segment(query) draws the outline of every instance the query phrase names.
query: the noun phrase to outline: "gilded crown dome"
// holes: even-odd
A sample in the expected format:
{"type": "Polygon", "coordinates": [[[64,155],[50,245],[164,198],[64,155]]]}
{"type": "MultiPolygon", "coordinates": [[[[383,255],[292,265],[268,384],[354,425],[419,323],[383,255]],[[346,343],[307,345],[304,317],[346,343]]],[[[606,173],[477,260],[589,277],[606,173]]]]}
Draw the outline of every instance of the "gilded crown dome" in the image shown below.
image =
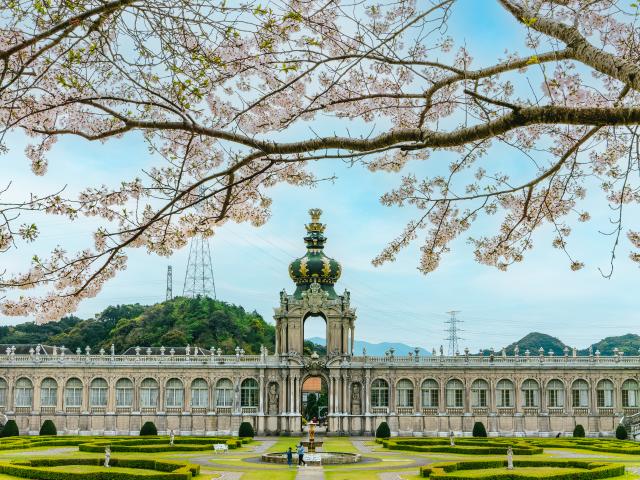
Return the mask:
{"type": "Polygon", "coordinates": [[[319,222],[322,211],[319,209],[311,209],[309,213],[311,217],[311,222],[306,225],[307,234],[304,238],[307,248],[307,253],[302,257],[293,261],[289,266],[289,272],[290,276],[297,286],[296,291],[294,295],[299,297],[303,291],[307,290],[311,284],[316,283],[333,298],[336,296],[333,286],[339,278],[341,273],[341,265],[335,260],[326,256],[323,251],[324,245],[326,238],[324,235],[325,225],[319,222]]]}

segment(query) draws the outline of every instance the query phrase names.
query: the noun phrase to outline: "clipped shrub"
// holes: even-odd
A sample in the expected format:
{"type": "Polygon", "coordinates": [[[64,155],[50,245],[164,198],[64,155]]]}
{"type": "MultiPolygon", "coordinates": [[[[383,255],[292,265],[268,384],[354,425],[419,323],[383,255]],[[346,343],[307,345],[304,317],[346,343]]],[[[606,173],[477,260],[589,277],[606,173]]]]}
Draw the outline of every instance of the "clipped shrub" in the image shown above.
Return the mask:
{"type": "Polygon", "coordinates": [[[389,438],[391,435],[390,428],[387,422],[383,422],[377,427],[376,432],[376,438],[389,438]]]}
{"type": "Polygon", "coordinates": [[[153,422],[149,421],[148,421],[143,424],[143,425],[140,431],[140,436],[156,436],[158,435],[157,428],[153,422]]]}
{"type": "Polygon", "coordinates": [[[473,427],[472,436],[475,437],[487,437],[487,432],[483,423],[481,422],[475,422],[473,427]]]}
{"type": "Polygon", "coordinates": [[[0,432],[0,437],[8,437],[19,436],[19,429],[15,421],[16,420],[8,420],[0,432]]]}
{"type": "Polygon", "coordinates": [[[240,425],[238,435],[240,437],[254,437],[255,433],[252,424],[248,422],[242,422],[240,425]]]}
{"type": "Polygon", "coordinates": [[[43,422],[43,423],[40,429],[39,434],[39,435],[44,436],[53,436],[57,435],[57,429],[53,421],[49,419],[48,419],[43,422]]]}
{"type": "Polygon", "coordinates": [[[628,439],[628,433],[626,429],[623,425],[620,424],[616,429],[615,435],[618,440],[624,440],[628,439]]]}
{"type": "Polygon", "coordinates": [[[573,437],[577,438],[581,438],[585,437],[585,432],[584,428],[581,424],[577,424],[574,429],[573,433],[573,437]]]}

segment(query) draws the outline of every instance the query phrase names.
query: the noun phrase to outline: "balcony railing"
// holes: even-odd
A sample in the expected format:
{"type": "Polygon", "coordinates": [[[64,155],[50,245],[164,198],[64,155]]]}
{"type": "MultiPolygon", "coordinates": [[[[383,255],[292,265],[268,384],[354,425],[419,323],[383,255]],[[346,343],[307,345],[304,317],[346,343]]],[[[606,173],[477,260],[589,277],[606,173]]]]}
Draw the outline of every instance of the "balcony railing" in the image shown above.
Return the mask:
{"type": "Polygon", "coordinates": [[[532,416],[537,416],[539,413],[539,407],[523,407],[523,412],[525,415],[532,416]]]}
{"type": "Polygon", "coordinates": [[[549,415],[564,415],[565,413],[564,407],[549,407],[548,410],[549,415]]]}
{"type": "Polygon", "coordinates": [[[194,414],[206,414],[208,410],[206,407],[192,407],[190,411],[194,414]]]}
{"type": "Polygon", "coordinates": [[[15,409],[15,413],[18,414],[20,414],[31,413],[32,409],[32,407],[16,407],[15,409]]]}
{"type": "Polygon", "coordinates": [[[106,413],[106,407],[102,406],[95,406],[90,408],[90,410],[92,414],[102,414],[106,413]]]}
{"type": "Polygon", "coordinates": [[[587,407],[574,407],[573,410],[573,414],[576,415],[588,415],[589,413],[589,408],[587,407]]]}
{"type": "Polygon", "coordinates": [[[119,406],[120,407],[116,407],[116,413],[119,414],[127,414],[131,413],[132,409],[133,408],[129,407],[119,406]]]}
{"type": "Polygon", "coordinates": [[[141,409],[141,413],[144,414],[156,414],[157,410],[157,407],[142,407],[141,409]]]}
{"type": "Polygon", "coordinates": [[[377,415],[384,415],[388,414],[388,407],[372,407],[371,410],[372,414],[377,415]]]}
{"type": "Polygon", "coordinates": [[[217,414],[231,414],[232,412],[232,407],[230,406],[217,406],[215,410],[217,414]]]}
{"type": "Polygon", "coordinates": [[[472,413],[475,415],[487,415],[489,410],[488,407],[472,407],[472,413]]]}
{"type": "Polygon", "coordinates": [[[612,407],[599,407],[598,410],[598,414],[602,416],[613,416],[614,414],[614,408],[612,407]]]}
{"type": "Polygon", "coordinates": [[[241,407],[241,410],[242,414],[251,415],[257,414],[258,412],[258,407],[250,406],[243,406],[245,407],[241,407]]]}
{"type": "Polygon", "coordinates": [[[56,407],[52,406],[42,406],[40,410],[41,414],[46,415],[56,414],[55,413],[56,407]]]}
{"type": "Polygon", "coordinates": [[[438,408],[436,407],[423,407],[422,410],[423,415],[434,416],[436,416],[438,413],[438,408]]]}
{"type": "Polygon", "coordinates": [[[515,412],[515,408],[513,407],[498,407],[497,409],[497,413],[500,415],[513,415],[515,412]]]}
{"type": "Polygon", "coordinates": [[[397,413],[400,415],[413,415],[414,413],[414,408],[412,407],[404,407],[398,406],[396,409],[397,413]]]}
{"type": "Polygon", "coordinates": [[[65,413],[78,414],[80,413],[81,409],[81,407],[79,406],[69,406],[65,407],[65,413]]]}
{"type": "Polygon", "coordinates": [[[452,415],[462,415],[464,412],[464,408],[462,407],[447,407],[446,412],[447,414],[452,415]]]}

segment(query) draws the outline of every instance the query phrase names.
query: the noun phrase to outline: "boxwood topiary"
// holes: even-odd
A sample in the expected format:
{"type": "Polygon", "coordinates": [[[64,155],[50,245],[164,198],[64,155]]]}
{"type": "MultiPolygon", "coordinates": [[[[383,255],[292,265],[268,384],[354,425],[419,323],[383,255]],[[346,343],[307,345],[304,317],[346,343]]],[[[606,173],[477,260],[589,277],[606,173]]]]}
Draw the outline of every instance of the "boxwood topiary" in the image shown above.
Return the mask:
{"type": "Polygon", "coordinates": [[[389,426],[387,422],[383,422],[377,427],[376,432],[376,438],[388,438],[392,435],[391,434],[389,426]]]}
{"type": "Polygon", "coordinates": [[[43,422],[43,423],[40,429],[39,435],[46,436],[53,436],[57,435],[57,430],[55,425],[53,421],[49,419],[48,419],[43,422]]]}
{"type": "Polygon", "coordinates": [[[8,437],[19,436],[19,429],[15,421],[16,420],[8,420],[0,432],[0,437],[8,437]]]}
{"type": "Polygon", "coordinates": [[[574,429],[573,433],[573,437],[580,438],[586,437],[585,436],[585,432],[584,428],[581,424],[577,424],[574,429]]]}
{"type": "Polygon", "coordinates": [[[620,424],[616,429],[616,438],[620,440],[624,440],[628,439],[628,433],[626,429],[623,425],[620,424]]]}
{"type": "Polygon", "coordinates": [[[240,425],[238,435],[240,437],[254,437],[255,433],[252,424],[248,422],[242,422],[240,425]]]}
{"type": "Polygon", "coordinates": [[[143,425],[140,431],[140,436],[156,436],[158,435],[157,428],[153,422],[149,421],[148,421],[143,424],[143,425]]]}
{"type": "Polygon", "coordinates": [[[473,427],[472,436],[475,437],[487,437],[487,432],[483,423],[481,422],[475,422],[473,427]]]}

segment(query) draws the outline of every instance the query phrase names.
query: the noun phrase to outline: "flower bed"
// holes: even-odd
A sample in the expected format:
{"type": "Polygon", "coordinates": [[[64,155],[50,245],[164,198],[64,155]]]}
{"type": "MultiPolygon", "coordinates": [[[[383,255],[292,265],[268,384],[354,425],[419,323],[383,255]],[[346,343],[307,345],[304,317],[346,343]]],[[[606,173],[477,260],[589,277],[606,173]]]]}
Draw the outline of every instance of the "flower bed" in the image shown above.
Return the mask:
{"type": "Polygon", "coordinates": [[[507,460],[496,460],[494,461],[472,461],[436,463],[421,468],[420,472],[422,477],[438,480],[465,480],[482,479],[519,480],[540,478],[558,480],[587,480],[617,477],[623,475],[625,471],[624,465],[609,463],[572,460],[514,460],[514,470],[507,470],[507,460]]]}

